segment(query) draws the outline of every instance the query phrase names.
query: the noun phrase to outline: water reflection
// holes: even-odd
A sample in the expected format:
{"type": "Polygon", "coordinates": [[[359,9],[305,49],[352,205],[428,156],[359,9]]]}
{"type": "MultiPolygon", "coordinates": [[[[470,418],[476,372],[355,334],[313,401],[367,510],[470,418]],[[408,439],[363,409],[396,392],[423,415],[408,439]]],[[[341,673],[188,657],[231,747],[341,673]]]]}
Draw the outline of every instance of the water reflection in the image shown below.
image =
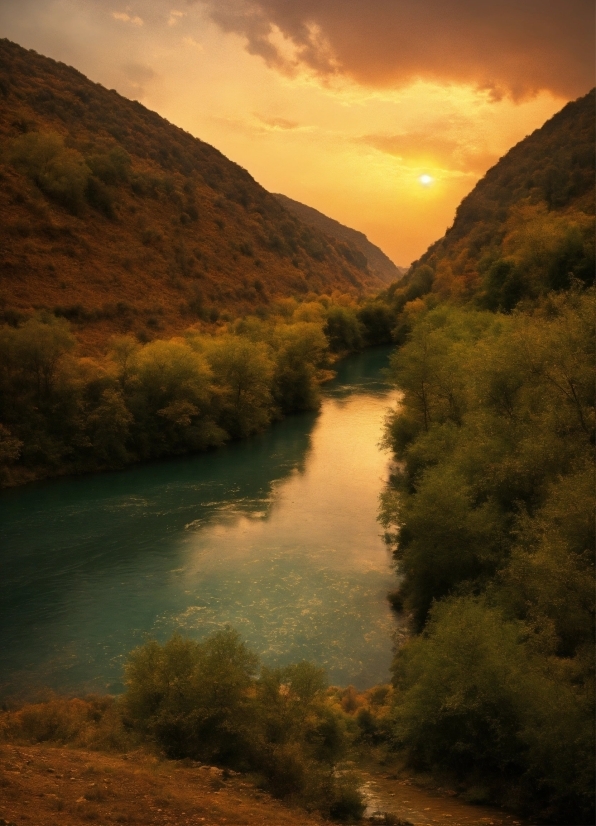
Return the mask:
{"type": "Polygon", "coordinates": [[[392,584],[391,566],[376,523],[377,498],[385,472],[386,458],[376,447],[389,390],[378,379],[388,354],[379,350],[346,361],[327,393],[321,413],[291,417],[255,439],[197,457],[130,469],[123,473],[60,481],[5,493],[0,498],[3,565],[0,620],[0,670],[4,694],[43,684],[62,690],[120,690],[121,667],[127,651],[150,634],[164,640],[176,629],[198,638],[227,623],[238,629],[252,646],[271,664],[307,658],[326,666],[333,682],[368,685],[386,678],[390,654],[392,621],[383,596],[392,584]]]}

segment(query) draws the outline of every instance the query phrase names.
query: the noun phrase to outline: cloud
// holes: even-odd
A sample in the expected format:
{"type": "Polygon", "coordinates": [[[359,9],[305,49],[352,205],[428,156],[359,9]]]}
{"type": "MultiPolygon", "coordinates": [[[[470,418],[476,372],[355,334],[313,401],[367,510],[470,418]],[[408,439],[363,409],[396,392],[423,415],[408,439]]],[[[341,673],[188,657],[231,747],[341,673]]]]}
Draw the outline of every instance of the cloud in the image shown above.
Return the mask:
{"type": "Polygon", "coordinates": [[[203,45],[190,36],[184,36],[182,39],[182,43],[186,46],[191,47],[199,51],[203,51],[204,49],[203,45]]]}
{"type": "Polygon", "coordinates": [[[300,128],[300,124],[296,121],[286,119],[282,117],[270,117],[268,118],[257,115],[255,115],[261,123],[270,129],[276,131],[294,130],[300,128]]]}
{"type": "Polygon", "coordinates": [[[125,12],[116,12],[112,12],[112,17],[117,20],[124,22],[128,22],[134,25],[138,26],[142,26],[144,21],[138,16],[132,16],[125,12]]]}
{"type": "Polygon", "coordinates": [[[451,138],[439,132],[411,132],[400,134],[369,134],[357,138],[356,142],[370,147],[395,157],[410,164],[461,172],[474,175],[483,174],[498,160],[499,154],[490,151],[484,146],[469,145],[456,138],[451,138]]]}
{"type": "Polygon", "coordinates": [[[131,93],[140,98],[144,97],[146,90],[146,85],[158,77],[157,73],[149,66],[139,63],[129,62],[121,66],[122,72],[128,83],[127,93],[131,93]]]}
{"type": "Polygon", "coordinates": [[[289,75],[305,69],[323,79],[342,77],[373,88],[400,87],[419,79],[447,83],[465,83],[487,91],[496,100],[506,95],[518,100],[544,90],[569,98],[585,93],[594,83],[594,8],[592,0],[473,0],[202,0],[221,29],[244,36],[248,52],[261,56],[268,64],[289,75]]]}
{"type": "Polygon", "coordinates": [[[128,63],[121,66],[127,78],[134,83],[139,84],[147,83],[157,77],[156,73],[150,66],[137,63],[128,63]]]}
{"type": "Polygon", "coordinates": [[[175,26],[179,22],[180,18],[184,17],[186,13],[179,11],[175,10],[171,10],[169,18],[166,24],[170,27],[175,26]]]}

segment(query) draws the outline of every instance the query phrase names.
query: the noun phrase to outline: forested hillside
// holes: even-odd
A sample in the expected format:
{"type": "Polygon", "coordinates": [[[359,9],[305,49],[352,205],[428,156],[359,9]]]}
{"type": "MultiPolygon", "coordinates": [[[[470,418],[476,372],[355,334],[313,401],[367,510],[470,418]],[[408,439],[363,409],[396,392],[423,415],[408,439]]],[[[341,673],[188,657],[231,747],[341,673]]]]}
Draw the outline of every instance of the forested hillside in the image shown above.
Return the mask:
{"type": "Polygon", "coordinates": [[[7,322],[15,324],[39,310],[72,320],[76,335],[91,350],[104,349],[108,335],[130,331],[145,341],[181,330],[199,321],[209,323],[264,309],[277,297],[338,291],[356,295],[381,286],[356,249],[302,223],[240,168],[215,149],[138,104],[93,83],[76,70],[2,39],[0,46],[0,253],[1,268],[0,313],[7,322]]]}
{"type": "Polygon", "coordinates": [[[355,248],[364,258],[364,262],[360,257],[356,263],[366,264],[371,272],[385,282],[390,283],[398,280],[404,275],[406,268],[396,266],[381,249],[369,241],[365,234],[344,225],[339,222],[308,206],[280,194],[274,194],[281,204],[305,223],[318,229],[332,238],[347,243],[349,247],[355,248]]]}
{"type": "Polygon", "coordinates": [[[414,636],[395,656],[392,740],[419,769],[450,772],[473,799],[502,801],[543,822],[586,824],[594,818],[594,317],[594,111],[592,94],[570,105],[501,160],[460,206],[453,228],[423,256],[402,285],[387,295],[399,317],[397,335],[402,342],[392,361],[392,378],[404,394],[402,404],[388,417],[386,439],[400,461],[382,504],[382,519],[399,563],[400,587],[392,596],[394,607],[408,615],[414,636]]]}
{"type": "Polygon", "coordinates": [[[573,278],[590,285],[594,279],[594,146],[595,98],[593,91],[582,98],[570,103],[543,126],[510,150],[485,176],[459,206],[452,227],[412,267],[401,283],[390,288],[396,310],[401,311],[407,303],[430,292],[441,298],[452,298],[492,310],[510,311],[523,299],[533,300],[549,291],[568,288],[573,278]]]}

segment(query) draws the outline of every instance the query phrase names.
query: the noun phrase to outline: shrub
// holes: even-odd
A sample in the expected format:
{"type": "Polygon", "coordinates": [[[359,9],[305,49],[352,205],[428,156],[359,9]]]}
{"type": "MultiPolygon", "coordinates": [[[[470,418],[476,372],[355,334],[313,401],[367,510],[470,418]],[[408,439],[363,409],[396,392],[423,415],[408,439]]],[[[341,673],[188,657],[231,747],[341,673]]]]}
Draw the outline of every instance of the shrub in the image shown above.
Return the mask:
{"type": "Polygon", "coordinates": [[[123,750],[136,744],[134,738],[124,728],[118,702],[112,697],[99,697],[91,696],[83,699],[55,697],[46,702],[27,705],[15,712],[9,712],[5,714],[0,726],[4,738],[11,741],[37,743],[48,742],[102,750],[123,750]]]}
{"type": "Polygon", "coordinates": [[[171,758],[190,758],[236,764],[241,764],[249,746],[253,715],[247,692],[257,667],[257,658],[241,641],[237,633],[228,628],[215,634],[201,643],[175,636],[162,647],[154,640],[132,652],[125,670],[126,693],[124,697],[124,708],[133,726],[152,737],[171,758]]]}
{"type": "Polygon", "coordinates": [[[85,194],[90,174],[90,170],[81,154],[75,150],[65,147],[63,140],[60,136],[54,133],[31,132],[20,136],[13,141],[10,154],[13,164],[23,169],[49,198],[55,200],[74,214],[80,214],[84,203],[85,194]]]}

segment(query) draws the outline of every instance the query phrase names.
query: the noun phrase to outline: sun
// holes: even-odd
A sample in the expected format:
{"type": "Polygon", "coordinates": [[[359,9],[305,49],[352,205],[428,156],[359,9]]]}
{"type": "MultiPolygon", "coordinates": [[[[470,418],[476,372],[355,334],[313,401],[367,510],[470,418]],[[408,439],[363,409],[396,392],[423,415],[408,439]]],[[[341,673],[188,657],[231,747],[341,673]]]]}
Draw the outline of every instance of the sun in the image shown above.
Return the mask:
{"type": "Polygon", "coordinates": [[[430,186],[434,181],[434,178],[427,174],[422,174],[418,179],[421,184],[426,187],[430,186]]]}

